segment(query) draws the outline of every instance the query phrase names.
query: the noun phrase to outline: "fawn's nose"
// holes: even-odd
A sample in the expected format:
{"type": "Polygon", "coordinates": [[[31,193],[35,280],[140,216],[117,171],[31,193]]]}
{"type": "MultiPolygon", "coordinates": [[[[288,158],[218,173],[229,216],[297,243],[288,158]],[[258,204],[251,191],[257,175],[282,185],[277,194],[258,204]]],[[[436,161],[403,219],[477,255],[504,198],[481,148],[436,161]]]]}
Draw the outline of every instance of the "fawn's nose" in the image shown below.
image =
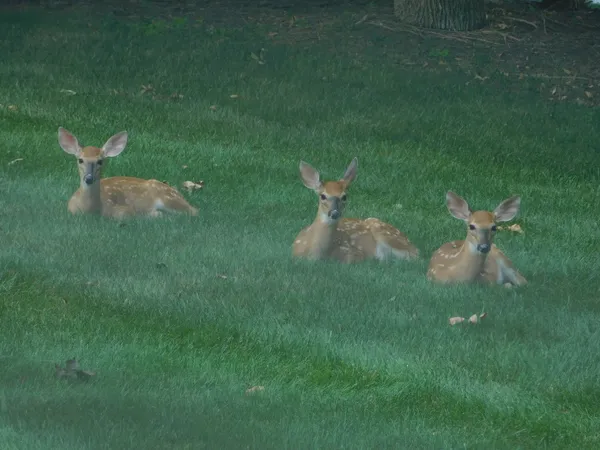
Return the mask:
{"type": "Polygon", "coordinates": [[[338,198],[334,198],[332,202],[331,207],[328,213],[329,217],[334,220],[338,220],[341,216],[341,208],[340,201],[338,198]]]}
{"type": "Polygon", "coordinates": [[[477,251],[482,252],[480,253],[486,254],[490,251],[491,247],[491,245],[489,244],[478,244],[477,247],[477,251]]]}
{"type": "Polygon", "coordinates": [[[84,181],[87,185],[91,185],[93,182],[93,175],[91,174],[86,174],[84,177],[84,181]]]}

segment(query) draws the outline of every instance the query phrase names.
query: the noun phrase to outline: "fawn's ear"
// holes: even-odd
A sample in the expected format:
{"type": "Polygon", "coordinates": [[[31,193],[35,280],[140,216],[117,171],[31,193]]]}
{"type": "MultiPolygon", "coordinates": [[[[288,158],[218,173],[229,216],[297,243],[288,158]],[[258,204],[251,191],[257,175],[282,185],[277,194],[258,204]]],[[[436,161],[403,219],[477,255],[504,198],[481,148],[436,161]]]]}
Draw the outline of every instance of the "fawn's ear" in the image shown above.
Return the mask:
{"type": "Polygon", "coordinates": [[[467,203],[464,199],[453,192],[448,190],[446,197],[447,208],[452,216],[460,220],[468,221],[472,213],[467,203]]]}
{"type": "Polygon", "coordinates": [[[358,163],[357,157],[355,157],[351,162],[346,171],[341,181],[343,181],[347,187],[354,179],[355,179],[357,171],[357,167],[358,163]]]}
{"type": "Polygon", "coordinates": [[[59,144],[64,151],[69,154],[77,156],[80,152],[81,148],[76,138],[70,132],[63,128],[59,126],[58,133],[58,138],[59,144]]]}
{"type": "Polygon", "coordinates": [[[123,131],[113,136],[106,142],[102,148],[104,157],[113,157],[117,156],[125,149],[127,142],[128,137],[127,132],[123,131]]]}
{"type": "Polygon", "coordinates": [[[305,186],[310,189],[317,191],[321,189],[322,185],[319,172],[315,169],[309,164],[303,161],[301,161],[299,166],[301,178],[305,186]]]}
{"type": "Polygon", "coordinates": [[[500,222],[504,222],[512,220],[517,214],[520,208],[520,196],[514,196],[505,200],[495,209],[493,213],[496,221],[500,222]]]}

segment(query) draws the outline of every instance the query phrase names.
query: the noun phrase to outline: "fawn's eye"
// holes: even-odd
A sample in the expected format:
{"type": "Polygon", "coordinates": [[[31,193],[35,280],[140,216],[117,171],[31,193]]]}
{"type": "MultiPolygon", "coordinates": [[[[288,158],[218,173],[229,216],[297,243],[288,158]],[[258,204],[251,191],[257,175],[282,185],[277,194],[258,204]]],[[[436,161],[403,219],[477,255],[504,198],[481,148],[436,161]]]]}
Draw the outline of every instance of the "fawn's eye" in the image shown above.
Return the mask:
{"type": "Polygon", "coordinates": [[[101,166],[103,162],[103,160],[98,160],[97,163],[100,167],[101,166]]]}
{"type": "Polygon", "coordinates": [[[470,230],[475,230],[476,228],[477,227],[473,224],[470,224],[469,227],[470,230]]]}
{"type": "Polygon", "coordinates": [[[341,196],[341,200],[344,201],[348,200],[347,199],[347,195],[345,194],[341,196]]]}
{"type": "Polygon", "coordinates": [[[498,231],[497,230],[497,226],[495,225],[494,225],[491,227],[491,231],[494,232],[498,231]]]}
{"type": "Polygon", "coordinates": [[[320,197],[322,200],[326,200],[327,198],[328,197],[324,194],[321,194],[320,197]]]}
{"type": "Polygon", "coordinates": [[[84,160],[80,158],[81,159],[78,159],[79,164],[83,164],[84,162],[84,160]]]}

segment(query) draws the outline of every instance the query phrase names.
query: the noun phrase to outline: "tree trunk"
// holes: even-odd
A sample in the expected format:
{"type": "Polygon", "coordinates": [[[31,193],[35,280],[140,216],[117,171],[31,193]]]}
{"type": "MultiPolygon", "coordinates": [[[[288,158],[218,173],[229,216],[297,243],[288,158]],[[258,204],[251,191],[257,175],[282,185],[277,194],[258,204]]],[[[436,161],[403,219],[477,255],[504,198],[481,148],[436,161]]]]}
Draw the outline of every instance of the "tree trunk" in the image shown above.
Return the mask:
{"type": "Polygon", "coordinates": [[[394,0],[394,12],[397,17],[404,22],[424,28],[440,29],[454,31],[467,31],[482,28],[485,24],[485,17],[484,0],[394,0]]]}

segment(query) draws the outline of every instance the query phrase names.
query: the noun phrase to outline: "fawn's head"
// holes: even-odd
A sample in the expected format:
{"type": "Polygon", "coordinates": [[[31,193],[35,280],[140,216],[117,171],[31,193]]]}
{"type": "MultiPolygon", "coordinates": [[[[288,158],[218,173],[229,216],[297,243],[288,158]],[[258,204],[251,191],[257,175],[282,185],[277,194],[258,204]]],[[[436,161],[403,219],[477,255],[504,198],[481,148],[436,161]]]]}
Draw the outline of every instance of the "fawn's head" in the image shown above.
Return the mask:
{"type": "Polygon", "coordinates": [[[104,159],[108,157],[114,157],[119,155],[124,150],[127,143],[127,133],[123,132],[116,134],[107,141],[101,149],[93,146],[81,147],[76,138],[68,131],[60,126],[58,133],[58,138],[60,146],[65,152],[75,156],[78,161],[78,166],[81,182],[87,185],[91,185],[100,180],[104,159]]]}
{"type": "Polygon", "coordinates": [[[485,211],[478,211],[472,212],[465,200],[453,192],[449,191],[446,197],[447,206],[451,215],[458,219],[465,221],[468,226],[468,230],[466,242],[471,250],[484,254],[487,254],[491,249],[493,240],[497,230],[496,223],[509,221],[515,217],[519,210],[520,206],[520,196],[514,196],[503,201],[493,212],[485,211]]]}
{"type": "Polygon", "coordinates": [[[332,223],[336,222],[341,218],[347,199],[346,190],[355,177],[357,169],[357,158],[355,157],[347,168],[343,178],[337,181],[332,181],[322,182],[318,171],[304,161],[300,161],[300,172],[303,182],[306,187],[315,191],[319,196],[319,218],[326,223],[332,223]]]}

